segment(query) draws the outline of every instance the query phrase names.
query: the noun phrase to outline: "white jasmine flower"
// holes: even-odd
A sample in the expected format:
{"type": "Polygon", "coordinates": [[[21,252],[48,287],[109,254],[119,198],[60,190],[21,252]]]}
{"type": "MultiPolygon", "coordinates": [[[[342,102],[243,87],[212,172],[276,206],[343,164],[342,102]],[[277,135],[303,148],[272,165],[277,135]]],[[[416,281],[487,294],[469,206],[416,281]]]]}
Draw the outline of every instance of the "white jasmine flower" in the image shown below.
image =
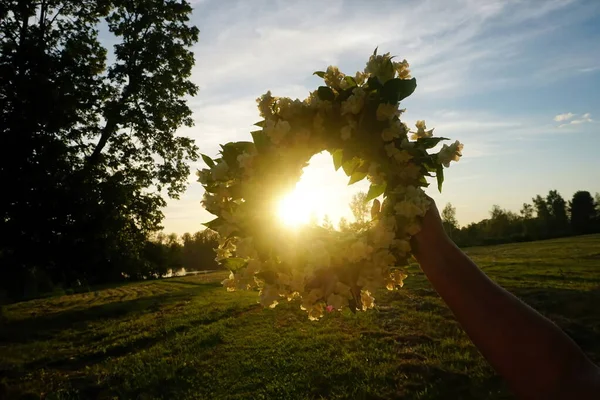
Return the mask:
{"type": "Polygon", "coordinates": [[[418,120],[415,124],[417,128],[417,132],[412,132],[411,140],[416,140],[420,138],[428,138],[433,136],[433,133],[434,129],[432,129],[428,131],[426,131],[426,125],[424,120],[418,120]]]}
{"type": "Polygon", "coordinates": [[[289,132],[291,128],[289,122],[282,120],[278,120],[276,123],[272,120],[267,120],[266,125],[264,129],[265,134],[270,138],[273,144],[278,145],[289,132]]]}
{"type": "Polygon", "coordinates": [[[224,180],[227,176],[228,171],[229,173],[229,167],[227,163],[223,160],[222,160],[216,164],[211,170],[211,173],[213,180],[219,181],[224,180]]]}
{"type": "Polygon", "coordinates": [[[365,311],[369,309],[374,307],[374,298],[371,294],[369,290],[362,290],[361,292],[361,296],[362,310],[365,311]]]}
{"type": "Polygon", "coordinates": [[[351,245],[346,256],[350,262],[357,262],[361,260],[365,259],[372,253],[373,249],[371,246],[367,245],[364,240],[358,240],[351,245]]]}
{"type": "Polygon", "coordinates": [[[325,73],[324,80],[326,85],[332,88],[336,89],[340,89],[341,84],[344,80],[345,74],[341,73],[337,67],[333,66],[329,66],[325,73]]]}
{"type": "Polygon", "coordinates": [[[379,121],[391,120],[395,116],[400,114],[397,104],[380,103],[376,111],[376,116],[379,121]]]}
{"type": "Polygon", "coordinates": [[[444,145],[438,154],[438,161],[446,167],[449,167],[450,161],[459,161],[462,154],[462,150],[464,145],[457,141],[449,146],[444,145]]]}
{"type": "Polygon", "coordinates": [[[359,87],[355,87],[353,90],[353,95],[349,96],[347,100],[342,102],[341,109],[341,115],[351,114],[355,114],[353,115],[359,114],[363,107],[365,99],[366,93],[363,88],[359,87]]]}
{"type": "Polygon", "coordinates": [[[273,117],[273,106],[276,99],[272,96],[270,91],[269,91],[256,100],[258,104],[259,113],[263,118],[268,119],[273,117]]]}
{"type": "Polygon", "coordinates": [[[254,157],[255,159],[256,154],[252,154],[245,152],[241,153],[243,154],[238,155],[237,160],[239,164],[239,166],[243,169],[249,170],[252,168],[254,157]]]}

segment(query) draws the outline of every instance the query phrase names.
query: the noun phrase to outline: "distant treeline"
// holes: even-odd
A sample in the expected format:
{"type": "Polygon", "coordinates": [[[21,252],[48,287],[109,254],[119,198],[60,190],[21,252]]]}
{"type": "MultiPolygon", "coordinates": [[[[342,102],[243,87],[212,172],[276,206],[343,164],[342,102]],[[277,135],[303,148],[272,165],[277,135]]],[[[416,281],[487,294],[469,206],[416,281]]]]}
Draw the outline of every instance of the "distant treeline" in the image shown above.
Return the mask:
{"type": "Polygon", "coordinates": [[[538,240],[568,236],[596,233],[600,233],[600,194],[596,193],[595,198],[587,191],[577,191],[568,203],[556,190],[551,190],[545,197],[538,195],[533,198],[531,203],[524,203],[519,213],[504,209],[497,205],[492,206],[489,218],[460,227],[456,217],[456,210],[449,202],[442,211],[442,218],[446,231],[456,244],[462,247],[538,240]]]}
{"type": "Polygon", "coordinates": [[[153,270],[153,276],[162,276],[167,275],[170,271],[174,272],[183,269],[190,271],[213,270],[223,268],[215,260],[216,254],[214,249],[218,246],[217,233],[208,229],[194,233],[195,234],[185,233],[180,237],[174,233],[167,235],[160,233],[147,243],[147,248],[146,258],[152,265],[146,270],[153,270]]]}

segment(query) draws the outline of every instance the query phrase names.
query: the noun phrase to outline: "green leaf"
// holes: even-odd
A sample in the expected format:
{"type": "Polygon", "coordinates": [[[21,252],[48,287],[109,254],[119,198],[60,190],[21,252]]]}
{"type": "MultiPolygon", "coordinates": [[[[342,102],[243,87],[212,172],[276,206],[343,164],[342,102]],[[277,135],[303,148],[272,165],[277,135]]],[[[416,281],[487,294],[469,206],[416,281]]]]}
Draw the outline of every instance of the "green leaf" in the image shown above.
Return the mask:
{"type": "Polygon", "coordinates": [[[204,162],[211,168],[213,168],[215,165],[214,161],[211,158],[204,154],[201,154],[201,156],[204,162]]]}
{"type": "Polygon", "coordinates": [[[449,140],[448,138],[440,137],[431,137],[429,138],[420,138],[415,142],[417,146],[418,146],[425,149],[430,149],[434,147],[441,141],[445,140],[449,140]]]}
{"type": "Polygon", "coordinates": [[[330,88],[326,86],[320,86],[317,93],[320,100],[327,101],[332,101],[335,99],[335,95],[331,88],[330,88]]]}
{"type": "Polygon", "coordinates": [[[394,103],[398,102],[411,95],[415,90],[417,85],[415,77],[408,80],[395,78],[387,81],[383,86],[380,93],[383,100],[388,103],[394,103]]]}
{"type": "Polygon", "coordinates": [[[381,83],[377,77],[371,76],[373,77],[368,78],[367,83],[368,88],[371,90],[377,90],[381,88],[383,88],[382,87],[381,83]]]}
{"type": "Polygon", "coordinates": [[[356,86],[354,86],[347,89],[343,90],[338,94],[337,101],[341,103],[341,102],[345,101],[352,95],[354,90],[356,86]]]}
{"type": "Polygon", "coordinates": [[[376,198],[383,194],[385,192],[387,184],[383,183],[384,184],[371,184],[368,191],[365,201],[366,202],[367,202],[376,198]]]}
{"type": "Polygon", "coordinates": [[[347,147],[344,148],[344,150],[342,160],[342,165],[352,160],[356,157],[358,153],[356,147],[355,143],[350,142],[347,147]]]}
{"type": "Polygon", "coordinates": [[[367,173],[366,172],[356,171],[350,176],[350,179],[348,183],[348,185],[358,182],[365,178],[367,175],[367,173]]]}
{"type": "Polygon", "coordinates": [[[438,165],[436,175],[438,185],[438,189],[441,194],[442,191],[442,186],[444,179],[444,171],[443,173],[444,168],[442,164],[438,165]]]}
{"type": "MultiPolygon", "coordinates": [[[[421,176],[419,180],[419,186],[422,187],[428,187],[430,185],[425,176],[421,176]]],[[[431,176],[429,173],[428,176],[431,176]]]]}
{"type": "Polygon", "coordinates": [[[343,150],[341,149],[337,149],[331,153],[334,165],[335,171],[339,170],[339,169],[342,165],[343,154],[343,150]]]}
{"type": "Polygon", "coordinates": [[[249,141],[239,141],[237,142],[230,142],[225,145],[227,147],[232,147],[241,152],[248,150],[251,150],[254,145],[254,143],[249,141]]]}
{"type": "Polygon", "coordinates": [[[263,128],[265,126],[265,122],[267,121],[263,120],[258,122],[253,124],[253,125],[263,128]]]}
{"type": "Polygon", "coordinates": [[[247,263],[247,262],[244,258],[230,257],[232,258],[227,258],[221,261],[222,265],[226,267],[228,269],[235,272],[237,270],[244,267],[247,263]]]}
{"type": "Polygon", "coordinates": [[[270,142],[266,134],[261,130],[257,130],[259,131],[255,131],[251,132],[252,137],[257,150],[260,154],[262,152],[269,147],[270,142]]]}
{"type": "Polygon", "coordinates": [[[217,185],[209,185],[204,188],[205,190],[206,191],[210,193],[217,193],[219,188],[219,186],[217,185]]]}
{"type": "Polygon", "coordinates": [[[353,87],[357,86],[357,84],[355,78],[351,76],[345,76],[345,81],[351,86],[349,87],[353,87]]]}
{"type": "Polygon", "coordinates": [[[429,172],[437,172],[438,165],[437,158],[438,160],[437,154],[431,154],[433,155],[428,155],[423,159],[422,164],[426,169],[429,172]]]}
{"type": "Polygon", "coordinates": [[[349,177],[354,173],[356,169],[360,164],[360,159],[359,159],[355,157],[350,160],[343,163],[342,167],[347,176],[349,176],[349,177]]]}
{"type": "Polygon", "coordinates": [[[326,73],[327,72],[321,71],[316,71],[312,74],[318,76],[321,78],[325,78],[324,77],[326,73]]]}
{"type": "Polygon", "coordinates": [[[225,161],[230,168],[237,166],[237,156],[241,153],[238,148],[236,148],[231,142],[221,146],[221,152],[223,160],[225,161]]]}
{"type": "Polygon", "coordinates": [[[227,164],[231,168],[236,168],[238,164],[237,163],[237,157],[244,152],[251,151],[255,146],[254,142],[244,141],[238,142],[229,142],[224,145],[221,145],[222,150],[221,152],[223,159],[227,164]]]}
{"type": "Polygon", "coordinates": [[[216,231],[216,228],[221,225],[222,221],[220,217],[218,217],[213,220],[206,223],[201,224],[205,226],[209,229],[216,231]]]}

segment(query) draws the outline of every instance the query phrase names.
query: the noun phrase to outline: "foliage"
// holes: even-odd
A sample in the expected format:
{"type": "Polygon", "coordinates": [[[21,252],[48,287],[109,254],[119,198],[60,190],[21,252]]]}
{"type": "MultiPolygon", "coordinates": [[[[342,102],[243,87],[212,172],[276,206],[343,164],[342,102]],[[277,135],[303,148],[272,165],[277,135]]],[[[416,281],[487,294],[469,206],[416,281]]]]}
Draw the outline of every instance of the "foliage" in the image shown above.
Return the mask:
{"type": "Polygon", "coordinates": [[[553,238],[565,236],[600,232],[600,212],[596,210],[597,205],[589,192],[585,191],[578,191],[574,195],[568,206],[557,191],[553,190],[545,197],[538,195],[533,199],[533,205],[524,203],[519,214],[503,209],[499,205],[494,205],[490,213],[490,218],[465,226],[454,232],[452,239],[461,247],[502,243],[528,241],[553,238]]]}
{"type": "Polygon", "coordinates": [[[572,199],[569,203],[571,218],[571,227],[574,233],[581,234],[592,233],[598,229],[598,218],[600,217],[600,213],[597,214],[594,199],[588,191],[579,191],[574,194],[572,199]]]}
{"type": "Polygon", "coordinates": [[[181,237],[182,245],[182,267],[189,271],[213,270],[220,269],[220,265],[215,260],[216,256],[215,249],[218,245],[218,236],[215,232],[208,230],[202,230],[191,235],[186,233],[181,237]]]}
{"type": "Polygon", "coordinates": [[[197,41],[198,29],[187,24],[191,6],[181,0],[103,1],[40,0],[4,2],[0,11],[0,177],[6,190],[0,198],[0,263],[3,275],[2,286],[16,296],[26,295],[26,287],[36,282],[33,276],[41,273],[55,284],[70,286],[83,282],[94,283],[120,279],[123,273],[133,275],[146,273],[144,255],[153,252],[146,241],[150,233],[160,228],[165,194],[175,198],[184,190],[189,171],[187,162],[198,158],[192,140],[175,135],[177,127],[193,124],[185,98],[196,93],[197,88],[189,79],[194,60],[189,47],[197,41]],[[99,42],[99,28],[113,35],[115,44],[111,52],[99,42]]]}
{"type": "Polygon", "coordinates": [[[451,203],[447,203],[441,213],[441,217],[444,228],[448,235],[452,238],[454,233],[459,227],[458,221],[456,217],[456,209],[451,203]]]}
{"type": "Polygon", "coordinates": [[[370,206],[367,200],[367,193],[363,192],[359,192],[353,195],[349,205],[353,215],[356,223],[361,224],[365,224],[370,218],[370,206]]]}
{"type": "Polygon", "coordinates": [[[323,228],[329,231],[333,231],[334,229],[333,222],[332,222],[330,217],[326,214],[323,218],[321,225],[323,228]]]}
{"type": "MultiPolygon", "coordinates": [[[[411,265],[409,282],[403,291],[377,293],[378,305],[371,313],[330,313],[319,324],[309,323],[300,310],[285,303],[278,311],[260,308],[253,292],[225,293],[218,283],[227,273],[149,281],[98,289],[92,292],[4,305],[5,322],[0,326],[0,395],[4,386],[5,398],[124,399],[308,399],[475,399],[498,400],[511,398],[508,390],[473,345],[418,267],[411,265]]],[[[596,309],[600,302],[599,235],[573,238],[467,249],[469,256],[492,278],[559,325],[596,363],[600,363],[600,316],[596,309]]]]}
{"type": "Polygon", "coordinates": [[[444,144],[436,154],[428,151],[447,138],[433,137],[433,129],[426,130],[425,121],[417,121],[414,133],[400,120],[399,102],[412,94],[416,87],[416,78],[410,78],[407,61],[395,62],[389,54],[378,55],[376,50],[367,63],[365,70],[351,77],[331,66],[324,72],[314,72],[326,82],[304,100],[273,97],[269,91],[256,101],[263,120],[256,123],[260,130],[252,132],[253,142],[224,143],[217,159],[202,156],[208,168],[197,172],[205,191],[203,206],[217,218],[205,225],[221,234],[217,258],[232,268],[232,274],[224,283],[228,290],[261,288],[261,304],[274,308],[282,298],[299,298],[310,319],[319,319],[326,312],[347,307],[354,311],[374,307],[372,291],[383,286],[391,290],[402,286],[405,273],[401,271],[410,256],[410,237],[419,231],[420,218],[427,212],[429,201],[420,187],[428,186],[427,178],[434,171],[440,191],[443,180],[443,168],[460,158],[463,145],[457,141],[449,146],[444,144]],[[274,204],[281,195],[293,189],[310,157],[323,151],[331,153],[335,170],[342,168],[352,184],[368,177],[371,184],[368,194],[354,199],[353,207],[358,225],[336,232],[309,227],[300,232],[288,232],[275,221],[274,204]],[[366,221],[368,207],[359,205],[379,196],[384,197],[381,208],[372,212],[372,221],[366,221]]]}
{"type": "Polygon", "coordinates": [[[551,190],[547,195],[546,200],[550,213],[550,220],[549,227],[552,231],[560,234],[564,234],[568,229],[568,221],[569,219],[567,215],[567,204],[560,194],[555,190],[551,190]]]}

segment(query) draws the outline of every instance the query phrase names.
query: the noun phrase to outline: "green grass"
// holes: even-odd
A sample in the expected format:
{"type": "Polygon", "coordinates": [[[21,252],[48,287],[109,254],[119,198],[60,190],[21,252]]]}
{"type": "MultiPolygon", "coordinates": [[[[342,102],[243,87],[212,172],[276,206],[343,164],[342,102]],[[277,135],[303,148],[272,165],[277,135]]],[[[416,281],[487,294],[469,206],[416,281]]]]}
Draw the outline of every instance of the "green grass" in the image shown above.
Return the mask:
{"type": "MultiPolygon", "coordinates": [[[[296,304],[283,304],[272,310],[259,307],[256,292],[225,292],[218,283],[225,275],[221,273],[209,275],[130,284],[88,293],[41,299],[4,306],[0,332],[0,398],[91,399],[95,398],[180,399],[192,398],[263,399],[380,399],[395,398],[418,399],[502,399],[511,398],[503,383],[484,361],[417,267],[412,267],[404,289],[396,292],[381,291],[377,297],[378,309],[364,313],[331,313],[319,322],[310,322],[296,304]]],[[[553,320],[581,345],[594,361],[600,361],[600,235],[520,244],[468,249],[469,255],[494,279],[553,320]]]]}

